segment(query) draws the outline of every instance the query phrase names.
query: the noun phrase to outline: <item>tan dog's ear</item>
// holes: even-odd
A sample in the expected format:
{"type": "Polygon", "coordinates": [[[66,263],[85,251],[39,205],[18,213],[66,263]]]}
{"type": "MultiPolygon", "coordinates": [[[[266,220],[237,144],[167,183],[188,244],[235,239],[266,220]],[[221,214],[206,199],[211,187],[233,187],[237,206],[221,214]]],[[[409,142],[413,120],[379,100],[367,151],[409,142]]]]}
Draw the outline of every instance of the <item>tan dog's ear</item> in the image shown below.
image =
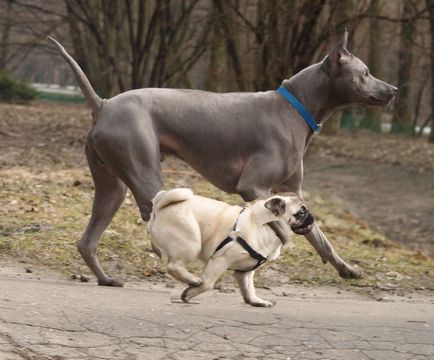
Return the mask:
{"type": "Polygon", "coordinates": [[[282,215],[285,211],[285,203],[283,199],[279,198],[272,198],[264,204],[265,207],[271,211],[274,215],[278,216],[282,215]]]}

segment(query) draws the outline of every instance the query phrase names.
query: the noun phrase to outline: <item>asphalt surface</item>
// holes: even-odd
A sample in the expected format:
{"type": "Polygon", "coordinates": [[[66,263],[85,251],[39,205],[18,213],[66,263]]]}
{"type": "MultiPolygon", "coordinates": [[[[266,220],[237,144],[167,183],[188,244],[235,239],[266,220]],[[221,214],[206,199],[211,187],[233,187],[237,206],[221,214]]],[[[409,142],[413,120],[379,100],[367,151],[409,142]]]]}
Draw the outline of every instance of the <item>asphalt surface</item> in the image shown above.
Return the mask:
{"type": "Polygon", "coordinates": [[[254,308],[242,303],[239,293],[220,293],[214,290],[201,297],[200,304],[194,305],[171,302],[170,298],[177,297],[182,288],[170,289],[162,285],[152,287],[144,283],[129,284],[124,288],[110,288],[64,280],[43,278],[38,280],[38,274],[24,274],[18,278],[0,273],[0,360],[37,359],[147,359],[266,359],[393,360],[434,360],[434,301],[429,298],[404,298],[372,300],[333,289],[291,288],[267,290],[264,297],[278,300],[274,308],[254,308]]]}

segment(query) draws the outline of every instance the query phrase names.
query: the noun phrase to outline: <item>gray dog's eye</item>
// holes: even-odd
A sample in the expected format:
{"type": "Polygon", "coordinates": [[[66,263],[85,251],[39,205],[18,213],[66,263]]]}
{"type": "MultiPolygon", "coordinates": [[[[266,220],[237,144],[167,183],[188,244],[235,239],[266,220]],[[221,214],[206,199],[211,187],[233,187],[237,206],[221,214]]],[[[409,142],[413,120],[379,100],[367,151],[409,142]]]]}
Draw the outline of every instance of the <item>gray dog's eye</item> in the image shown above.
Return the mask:
{"type": "Polygon", "coordinates": [[[367,69],[364,70],[364,75],[367,76],[369,75],[369,70],[367,69]]]}

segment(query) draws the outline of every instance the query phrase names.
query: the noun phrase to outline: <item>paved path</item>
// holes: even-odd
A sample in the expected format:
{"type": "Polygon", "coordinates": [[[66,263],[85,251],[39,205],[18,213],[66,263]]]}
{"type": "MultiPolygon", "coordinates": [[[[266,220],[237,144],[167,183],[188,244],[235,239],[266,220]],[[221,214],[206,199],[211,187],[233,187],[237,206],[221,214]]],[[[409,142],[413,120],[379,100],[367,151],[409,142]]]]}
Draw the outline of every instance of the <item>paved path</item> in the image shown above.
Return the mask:
{"type": "MultiPolygon", "coordinates": [[[[434,305],[431,300],[411,303],[400,300],[392,302],[381,302],[363,299],[352,295],[338,294],[335,290],[321,291],[291,287],[286,290],[287,296],[277,296],[277,306],[270,309],[258,309],[242,304],[238,293],[224,294],[213,291],[203,296],[199,305],[171,303],[169,299],[172,289],[159,288],[153,290],[143,284],[121,288],[107,288],[61,280],[20,279],[0,276],[0,360],[45,359],[123,359],[127,360],[142,359],[265,359],[394,360],[434,360],[434,305]]],[[[268,298],[275,296],[268,290],[268,298]]]]}

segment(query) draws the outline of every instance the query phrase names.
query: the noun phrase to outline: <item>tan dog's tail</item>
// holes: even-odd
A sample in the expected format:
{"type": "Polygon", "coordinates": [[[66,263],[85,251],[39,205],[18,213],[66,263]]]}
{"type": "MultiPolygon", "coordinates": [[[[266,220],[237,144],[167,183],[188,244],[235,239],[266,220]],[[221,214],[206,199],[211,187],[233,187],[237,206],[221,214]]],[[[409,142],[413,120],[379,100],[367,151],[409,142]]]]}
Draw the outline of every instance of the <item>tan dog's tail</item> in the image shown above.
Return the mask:
{"type": "MultiPolygon", "coordinates": [[[[148,224],[148,232],[153,236],[154,221],[159,210],[172,204],[177,203],[184,201],[188,199],[194,195],[191,189],[185,188],[180,188],[176,189],[168,190],[163,190],[159,192],[155,196],[152,201],[153,205],[153,209],[148,224]]],[[[153,244],[151,239],[152,247],[153,251],[161,258],[161,251],[153,244]]]]}
{"type": "Polygon", "coordinates": [[[194,195],[191,189],[185,188],[180,188],[176,189],[159,191],[152,201],[153,203],[153,211],[154,213],[167,206],[179,202],[184,201],[188,199],[194,195]]]}
{"type": "Polygon", "coordinates": [[[47,38],[54,43],[58,48],[63,56],[66,60],[72,69],[84,96],[89,106],[92,110],[95,119],[96,112],[102,107],[103,101],[96,93],[92,87],[88,79],[80,67],[74,59],[69,55],[61,44],[52,37],[47,38]]]}

